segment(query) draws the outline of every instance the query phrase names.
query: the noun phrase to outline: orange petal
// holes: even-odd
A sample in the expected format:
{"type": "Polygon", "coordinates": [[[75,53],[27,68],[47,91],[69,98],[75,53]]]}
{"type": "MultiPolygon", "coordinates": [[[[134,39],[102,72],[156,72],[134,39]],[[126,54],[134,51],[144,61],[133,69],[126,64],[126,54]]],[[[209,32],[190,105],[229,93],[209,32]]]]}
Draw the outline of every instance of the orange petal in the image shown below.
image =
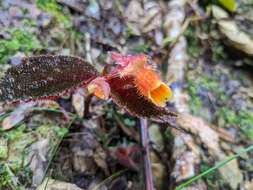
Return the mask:
{"type": "Polygon", "coordinates": [[[165,83],[161,82],[156,88],[152,89],[149,93],[149,99],[155,104],[159,106],[163,107],[165,106],[167,101],[169,101],[172,97],[172,92],[171,90],[165,83]]]}
{"type": "Polygon", "coordinates": [[[155,89],[161,82],[159,75],[151,69],[149,68],[143,68],[136,74],[135,79],[135,83],[137,88],[141,95],[145,96],[147,99],[149,95],[149,92],[153,89],[155,89]]]}
{"type": "Polygon", "coordinates": [[[93,93],[96,96],[101,99],[108,99],[110,94],[110,87],[108,83],[107,83],[105,78],[103,77],[97,77],[96,79],[92,80],[89,84],[87,88],[88,88],[89,93],[93,93]]]}

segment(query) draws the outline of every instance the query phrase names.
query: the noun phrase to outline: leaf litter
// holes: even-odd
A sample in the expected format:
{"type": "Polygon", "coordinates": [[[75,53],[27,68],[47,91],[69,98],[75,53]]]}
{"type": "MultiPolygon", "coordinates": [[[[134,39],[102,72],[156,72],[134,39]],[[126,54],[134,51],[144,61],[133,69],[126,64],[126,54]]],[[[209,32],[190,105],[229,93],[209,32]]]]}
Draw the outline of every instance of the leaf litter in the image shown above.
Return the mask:
{"type": "MultiPolygon", "coordinates": [[[[106,51],[117,50],[124,54],[131,53],[144,52],[155,58],[159,57],[158,62],[164,63],[157,65],[159,69],[168,64],[165,78],[173,82],[174,98],[173,103],[179,112],[187,113],[179,119],[179,124],[189,131],[191,135],[174,130],[163,129],[158,123],[156,128],[151,124],[150,133],[153,150],[151,155],[157,189],[163,189],[170,176],[176,177],[177,184],[199,173],[204,164],[210,167],[233,153],[239,145],[243,147],[250,143],[249,137],[251,133],[250,107],[252,113],[252,85],[246,83],[253,78],[244,72],[231,79],[226,73],[237,73],[241,68],[232,68],[228,70],[226,64],[251,64],[251,60],[246,60],[241,57],[236,61],[223,59],[218,63],[221,67],[215,67],[207,61],[204,54],[197,59],[187,58],[186,51],[194,49],[188,36],[180,38],[173,49],[169,51],[160,43],[167,37],[174,39],[181,34],[181,28],[185,19],[194,10],[203,11],[203,7],[197,4],[180,1],[160,2],[146,1],[140,3],[136,1],[124,2],[102,1],[73,1],[49,1],[53,3],[58,2],[56,9],[52,10],[41,9],[35,4],[24,0],[20,1],[5,1],[1,2],[0,25],[7,29],[11,26],[20,27],[25,27],[29,34],[34,33],[37,39],[31,38],[34,45],[26,51],[23,47],[10,52],[1,64],[1,70],[8,66],[7,62],[15,55],[20,52],[26,55],[39,54],[43,52],[54,54],[62,53],[78,55],[84,58],[89,51],[83,45],[88,42],[83,34],[90,33],[91,59],[100,69],[107,63],[106,51]],[[215,91],[217,86],[213,81],[217,75],[221,75],[221,84],[226,86],[226,91],[231,94],[234,102],[228,101],[220,91],[215,91]],[[62,10],[70,19],[70,26],[59,23],[60,12],[55,10],[62,10]],[[247,113],[240,114],[240,118],[236,117],[242,107],[247,109],[247,113]],[[225,108],[212,114],[213,109],[222,105],[225,108]],[[172,158],[168,157],[170,151],[174,152],[172,158]],[[193,84],[193,89],[186,87],[193,84]],[[204,81],[210,82],[209,87],[204,81]],[[245,80],[238,80],[241,76],[245,80]],[[235,113],[228,112],[228,108],[235,113]],[[40,46],[36,45],[38,39],[40,46]],[[26,18],[29,22],[23,22],[26,18]],[[41,44],[45,47],[41,50],[41,44]],[[199,104],[203,105],[200,110],[199,104]]],[[[86,108],[82,102],[86,100],[86,94],[83,90],[74,93],[71,98],[67,95],[57,101],[59,106],[67,112],[75,113],[79,116],[73,123],[68,134],[61,143],[59,153],[55,155],[54,159],[50,166],[50,170],[43,182],[48,189],[53,188],[90,189],[118,171],[130,165],[120,164],[119,159],[112,158],[110,152],[111,148],[116,149],[122,146],[128,149],[139,143],[130,121],[125,123],[125,117],[135,122],[134,126],[138,126],[138,121],[117,108],[112,103],[107,104],[93,97],[89,103],[91,115],[87,118],[81,119],[86,108]],[[114,119],[115,112],[121,117],[124,125],[114,119]]],[[[32,108],[23,109],[1,104],[1,110],[6,111],[13,109],[12,114],[5,118],[7,124],[0,125],[10,129],[0,133],[0,160],[1,166],[5,163],[15,176],[9,180],[11,173],[5,170],[4,180],[8,181],[7,186],[16,185],[27,187],[37,186],[45,176],[43,176],[52,154],[52,148],[56,146],[55,141],[66,132],[62,115],[45,111],[31,111],[32,108]],[[20,161],[20,154],[25,158],[20,161]]],[[[206,189],[210,187],[224,188],[224,184],[217,177],[225,181],[226,188],[236,189],[238,186],[250,189],[252,181],[250,177],[251,168],[242,164],[250,161],[240,158],[220,169],[220,173],[201,180],[187,189],[206,189]],[[242,174],[246,177],[242,180],[242,174]]],[[[229,26],[222,24],[231,20],[217,20],[219,31],[214,30],[210,32],[220,32],[225,42],[225,53],[231,55],[226,51],[232,46],[250,55],[247,44],[251,40],[238,40],[239,35],[232,37],[235,31],[239,32],[238,26],[233,25],[232,30],[224,30],[229,26]]],[[[104,189],[112,189],[118,187],[134,189],[140,189],[141,173],[130,170],[102,185],[104,189]]],[[[10,32],[0,30],[1,39],[10,40],[10,32]]],[[[203,36],[196,32],[193,36],[197,42],[203,36]]],[[[209,52],[211,47],[205,46],[197,46],[209,52]]],[[[170,180],[170,189],[174,188],[176,183],[170,180]]],[[[240,10],[240,2],[235,13],[240,10]]],[[[203,22],[199,21],[199,25],[205,26],[203,22]]],[[[60,108],[52,106],[52,110],[60,108]]],[[[218,45],[223,48],[223,43],[218,45]]]]}

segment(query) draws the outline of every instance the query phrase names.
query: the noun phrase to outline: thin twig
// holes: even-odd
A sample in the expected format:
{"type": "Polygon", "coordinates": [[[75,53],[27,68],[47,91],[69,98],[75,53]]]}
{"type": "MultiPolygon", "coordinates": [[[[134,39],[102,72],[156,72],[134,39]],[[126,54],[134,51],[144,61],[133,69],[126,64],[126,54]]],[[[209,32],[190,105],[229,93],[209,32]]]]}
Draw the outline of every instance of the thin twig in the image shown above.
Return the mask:
{"type": "Polygon", "coordinates": [[[89,110],[90,106],[90,105],[92,98],[93,95],[91,94],[87,96],[84,103],[84,114],[83,118],[89,118],[90,116],[90,108],[89,110]]]}
{"type": "Polygon", "coordinates": [[[141,135],[141,144],[144,150],[144,155],[143,155],[145,175],[145,182],[146,190],[154,190],[153,179],[151,164],[150,156],[149,145],[148,130],[147,123],[147,119],[142,119],[144,118],[140,119],[141,125],[140,133],[141,135]]]}

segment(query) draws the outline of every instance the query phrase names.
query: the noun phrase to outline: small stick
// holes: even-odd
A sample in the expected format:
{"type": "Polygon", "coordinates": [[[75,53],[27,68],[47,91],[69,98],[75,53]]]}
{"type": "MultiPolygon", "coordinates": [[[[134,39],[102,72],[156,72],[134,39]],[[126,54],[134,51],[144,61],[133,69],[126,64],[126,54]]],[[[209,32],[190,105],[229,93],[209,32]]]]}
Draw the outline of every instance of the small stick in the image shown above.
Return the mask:
{"type": "Polygon", "coordinates": [[[90,116],[90,108],[89,110],[91,101],[93,95],[91,94],[87,96],[84,102],[84,114],[83,118],[89,118],[90,116]]]}
{"type": "Polygon", "coordinates": [[[150,155],[149,146],[148,129],[147,123],[147,119],[142,118],[140,119],[141,125],[140,133],[141,135],[141,144],[144,150],[144,155],[143,155],[145,175],[145,182],[146,190],[154,190],[153,179],[151,164],[150,155]]]}

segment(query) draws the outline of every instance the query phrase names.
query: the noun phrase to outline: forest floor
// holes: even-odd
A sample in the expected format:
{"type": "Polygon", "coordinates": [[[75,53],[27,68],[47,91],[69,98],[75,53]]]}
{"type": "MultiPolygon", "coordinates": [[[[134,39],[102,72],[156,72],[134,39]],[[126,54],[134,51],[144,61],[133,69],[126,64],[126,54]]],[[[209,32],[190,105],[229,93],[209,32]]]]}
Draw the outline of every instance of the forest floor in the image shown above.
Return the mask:
{"type": "MultiPolygon", "coordinates": [[[[203,172],[253,144],[253,0],[241,0],[235,9],[233,2],[229,5],[218,3],[213,8],[204,2],[180,0],[163,1],[111,0],[1,0],[0,5],[0,77],[4,77],[4,72],[12,66],[18,65],[24,56],[47,54],[57,54],[81,56],[100,71],[109,62],[110,52],[119,52],[123,54],[131,54],[146,53],[156,63],[162,77],[174,91],[174,96],[170,106],[174,106],[182,115],[181,126],[189,133],[149,121],[149,129],[151,157],[155,186],[157,190],[174,189],[191,178],[203,172]]],[[[121,190],[126,189],[139,190],[144,188],[144,182],[139,138],[140,121],[115,105],[111,100],[104,101],[89,95],[85,89],[79,89],[72,94],[64,96],[55,101],[28,102],[17,105],[0,103],[0,190],[36,189],[41,190],[121,190]]],[[[199,190],[214,189],[232,189],[253,190],[253,150],[245,153],[211,173],[188,185],[185,189],[199,190]]]]}

